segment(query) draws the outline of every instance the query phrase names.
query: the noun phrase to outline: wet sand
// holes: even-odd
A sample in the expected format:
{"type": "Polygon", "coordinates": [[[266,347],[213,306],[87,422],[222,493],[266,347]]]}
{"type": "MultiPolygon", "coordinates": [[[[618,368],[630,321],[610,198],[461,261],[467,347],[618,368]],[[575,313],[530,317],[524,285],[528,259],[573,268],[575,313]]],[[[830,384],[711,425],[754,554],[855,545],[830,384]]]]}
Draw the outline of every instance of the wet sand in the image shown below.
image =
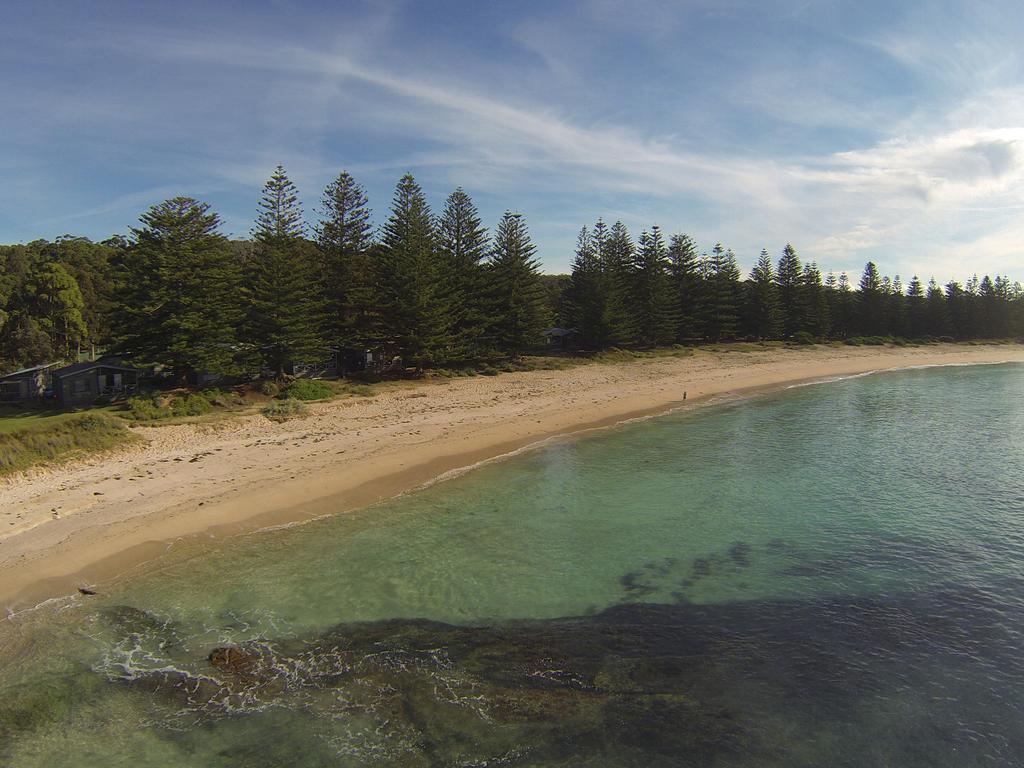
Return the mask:
{"type": "Polygon", "coordinates": [[[225,536],[357,509],[421,486],[447,474],[552,439],[705,402],[717,396],[766,390],[801,382],[901,367],[1024,361],[1024,346],[935,346],[902,348],[824,347],[746,351],[699,351],[691,357],[646,359],[626,364],[593,364],[560,371],[538,371],[439,381],[367,397],[313,405],[308,417],[276,425],[257,414],[219,423],[135,428],[145,443],[68,466],[6,478],[0,489],[0,601],[10,612],[111,579],[197,538],[225,536]]]}

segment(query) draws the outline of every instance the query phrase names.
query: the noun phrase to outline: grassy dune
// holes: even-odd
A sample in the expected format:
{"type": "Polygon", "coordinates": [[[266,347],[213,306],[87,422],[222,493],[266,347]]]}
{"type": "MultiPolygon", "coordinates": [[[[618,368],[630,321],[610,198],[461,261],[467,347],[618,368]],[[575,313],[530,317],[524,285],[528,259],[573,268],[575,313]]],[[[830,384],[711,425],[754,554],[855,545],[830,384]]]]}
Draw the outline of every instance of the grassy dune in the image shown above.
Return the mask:
{"type": "Polygon", "coordinates": [[[67,461],[91,453],[108,450],[139,440],[120,420],[104,414],[85,413],[52,420],[41,420],[36,424],[0,431],[0,476],[24,470],[42,464],[67,461]]]}

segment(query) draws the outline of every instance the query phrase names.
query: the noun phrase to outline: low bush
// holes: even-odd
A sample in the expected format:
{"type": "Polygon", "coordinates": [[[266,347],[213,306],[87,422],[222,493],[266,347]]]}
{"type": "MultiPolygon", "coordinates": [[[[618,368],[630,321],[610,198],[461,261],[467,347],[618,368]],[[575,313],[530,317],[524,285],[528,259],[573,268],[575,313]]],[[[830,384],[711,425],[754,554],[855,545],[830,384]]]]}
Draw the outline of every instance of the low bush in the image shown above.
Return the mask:
{"type": "Polygon", "coordinates": [[[54,461],[66,461],[90,453],[111,449],[140,439],[126,428],[122,421],[102,414],[90,413],[42,426],[27,427],[0,434],[0,475],[7,474],[54,461]]]}
{"type": "Polygon", "coordinates": [[[275,381],[265,380],[260,382],[258,389],[261,394],[271,397],[277,397],[280,392],[280,387],[275,381]]]}
{"type": "Polygon", "coordinates": [[[170,408],[159,403],[156,398],[149,396],[137,396],[129,399],[125,404],[125,408],[128,412],[133,420],[140,421],[148,421],[169,418],[173,415],[170,408]]]}
{"type": "Polygon", "coordinates": [[[300,379],[293,382],[283,389],[279,397],[304,401],[322,400],[331,397],[335,394],[334,388],[326,382],[320,380],[306,379],[300,379]]]}
{"type": "Polygon", "coordinates": [[[177,417],[198,416],[206,414],[213,410],[213,405],[210,400],[200,394],[195,394],[189,393],[182,397],[175,397],[170,402],[170,407],[172,416],[177,417]]]}
{"type": "Polygon", "coordinates": [[[180,418],[205,415],[213,411],[215,407],[228,408],[235,404],[238,398],[232,393],[226,394],[215,389],[196,394],[192,393],[178,394],[158,394],[150,396],[139,396],[131,398],[125,403],[125,409],[133,421],[151,421],[174,418],[180,418]]]}
{"type": "Polygon", "coordinates": [[[304,403],[296,399],[287,399],[276,401],[269,404],[262,409],[262,414],[267,418],[276,422],[282,422],[305,415],[308,409],[304,403]]]}
{"type": "Polygon", "coordinates": [[[817,341],[813,335],[806,331],[798,331],[793,336],[794,343],[801,345],[813,345],[817,341]]]}

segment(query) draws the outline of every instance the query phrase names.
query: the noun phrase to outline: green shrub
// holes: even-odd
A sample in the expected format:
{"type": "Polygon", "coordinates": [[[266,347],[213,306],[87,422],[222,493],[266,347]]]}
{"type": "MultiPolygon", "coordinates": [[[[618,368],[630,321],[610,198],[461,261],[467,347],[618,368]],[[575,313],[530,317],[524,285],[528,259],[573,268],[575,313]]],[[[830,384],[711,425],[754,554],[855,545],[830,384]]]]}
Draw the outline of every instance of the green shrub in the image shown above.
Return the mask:
{"type": "Polygon", "coordinates": [[[304,403],[296,399],[291,398],[270,403],[262,409],[262,414],[269,419],[276,422],[282,422],[305,415],[308,410],[304,403]]]}
{"type": "Polygon", "coordinates": [[[816,343],[815,337],[807,331],[798,331],[793,336],[794,343],[801,345],[812,345],[816,343]]]}
{"type": "Polygon", "coordinates": [[[284,398],[305,401],[312,401],[325,399],[334,395],[334,389],[326,382],[318,380],[306,379],[300,379],[291,383],[283,390],[279,396],[284,398]]]}
{"type": "Polygon", "coordinates": [[[277,397],[280,392],[280,387],[275,381],[265,380],[259,383],[259,391],[263,394],[270,397],[277,397]]]}
{"type": "Polygon", "coordinates": [[[125,407],[133,421],[147,421],[205,415],[213,411],[215,406],[224,407],[231,405],[229,399],[235,396],[215,391],[196,394],[188,393],[182,396],[176,395],[170,397],[158,395],[133,397],[126,402],[125,407]]]}
{"type": "Polygon", "coordinates": [[[130,398],[126,403],[125,407],[131,415],[131,418],[137,421],[148,421],[172,417],[172,412],[170,408],[159,404],[153,396],[138,396],[130,398]]]}
{"type": "Polygon", "coordinates": [[[188,393],[183,397],[176,397],[171,400],[170,406],[173,417],[201,416],[208,413],[213,410],[213,405],[209,400],[201,395],[188,393]]]}

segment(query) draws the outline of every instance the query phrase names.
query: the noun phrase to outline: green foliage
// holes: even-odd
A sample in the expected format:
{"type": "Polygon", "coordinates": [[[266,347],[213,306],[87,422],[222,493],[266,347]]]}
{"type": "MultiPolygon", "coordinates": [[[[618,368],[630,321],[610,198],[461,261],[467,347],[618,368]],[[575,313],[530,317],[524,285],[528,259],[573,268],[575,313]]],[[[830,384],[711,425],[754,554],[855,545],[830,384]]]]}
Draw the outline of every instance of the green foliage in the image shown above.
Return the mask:
{"type": "Polygon", "coordinates": [[[224,236],[218,232],[220,221],[207,204],[185,197],[177,197],[153,207],[141,217],[142,227],[132,229],[136,241],[125,255],[125,289],[122,330],[117,346],[138,362],[162,364],[170,368],[180,382],[192,371],[228,372],[234,369],[237,351],[235,331],[242,316],[240,286],[241,271],[224,236]]]}
{"type": "Polygon", "coordinates": [[[87,330],[84,318],[85,304],[77,281],[61,263],[51,262],[41,266],[33,276],[29,287],[36,309],[35,315],[39,320],[42,329],[51,340],[56,351],[63,357],[69,357],[72,351],[87,338],[87,330]]]}
{"type": "Polygon", "coordinates": [[[577,332],[576,341],[584,348],[601,348],[607,345],[612,338],[611,315],[610,278],[605,274],[595,240],[585,226],[579,233],[570,281],[565,290],[568,308],[568,326],[577,332]]]}
{"type": "Polygon", "coordinates": [[[805,324],[805,309],[801,293],[801,288],[803,284],[803,274],[801,262],[795,249],[792,245],[787,243],[779,260],[776,272],[783,336],[788,337],[803,329],[805,324]]]}
{"type": "Polygon", "coordinates": [[[793,342],[799,345],[812,345],[818,341],[813,335],[806,331],[799,331],[793,335],[793,342]]]}
{"type": "Polygon", "coordinates": [[[653,226],[650,233],[645,232],[641,235],[633,279],[633,292],[634,300],[633,313],[636,323],[636,339],[642,346],[655,346],[670,344],[676,340],[679,321],[679,313],[667,271],[668,263],[667,252],[659,226],[653,226]]]}
{"type": "Polygon", "coordinates": [[[269,404],[260,411],[264,416],[272,421],[278,422],[282,422],[305,416],[308,410],[307,406],[299,400],[290,398],[280,401],[276,401],[269,404]]]}
{"type": "Polygon", "coordinates": [[[42,464],[67,461],[92,453],[108,450],[128,444],[139,438],[129,432],[120,420],[101,414],[85,414],[42,425],[0,433],[0,475],[24,470],[42,464]]]}
{"type": "Polygon", "coordinates": [[[423,192],[411,174],[406,174],[397,185],[389,218],[383,228],[381,260],[382,291],[385,301],[388,339],[401,356],[419,367],[443,360],[450,348],[451,308],[446,302],[446,291],[432,215],[423,192]]]}
{"type": "Polygon", "coordinates": [[[693,239],[684,234],[676,234],[671,238],[668,250],[668,271],[675,298],[678,321],[676,339],[680,341],[702,338],[704,331],[703,323],[706,312],[707,296],[706,285],[699,272],[697,250],[693,239]]]}
{"type": "Polygon", "coordinates": [[[493,292],[491,331],[499,350],[515,358],[525,349],[540,344],[541,333],[549,319],[539,272],[539,263],[535,258],[535,249],[521,215],[506,211],[497,229],[487,273],[493,292]]]}
{"type": "Polygon", "coordinates": [[[258,350],[264,366],[280,375],[289,361],[314,361],[325,356],[325,343],[321,335],[322,313],[317,250],[303,236],[304,228],[297,190],[279,165],[264,186],[259,215],[253,232],[254,244],[253,260],[248,271],[248,322],[244,340],[258,350]]]}
{"type": "Polygon", "coordinates": [[[373,260],[371,215],[365,190],[344,170],[325,190],[321,202],[321,220],[316,229],[317,243],[322,258],[327,332],[332,341],[343,346],[361,348],[383,340],[385,336],[382,308],[376,290],[379,270],[373,260]]]}
{"type": "Polygon", "coordinates": [[[488,234],[470,197],[459,187],[449,195],[437,226],[437,234],[440,274],[442,278],[442,303],[449,311],[448,328],[449,338],[445,358],[450,361],[464,361],[481,352],[487,328],[487,291],[482,260],[486,257],[489,246],[488,234]]]}
{"type": "Polygon", "coordinates": [[[124,406],[125,410],[129,413],[131,418],[136,421],[150,421],[169,418],[172,416],[172,411],[168,406],[160,404],[157,399],[151,396],[138,396],[128,399],[124,406]]]}
{"type": "MultiPolygon", "coordinates": [[[[634,242],[621,221],[609,227],[601,220],[580,232],[571,275],[540,275],[533,245],[519,217],[507,213],[491,242],[471,198],[459,187],[448,197],[436,222],[420,186],[407,174],[397,186],[388,220],[375,243],[366,192],[344,171],[324,191],[315,242],[306,237],[297,192],[280,166],[265,186],[251,240],[227,241],[210,206],[183,196],[150,207],[129,240],[119,236],[100,243],[73,236],[0,247],[0,372],[62,360],[73,361],[84,347],[123,354],[130,361],[169,370],[183,386],[191,373],[254,374],[261,364],[282,373],[286,362],[322,362],[332,347],[345,349],[347,360],[365,351],[405,357],[407,366],[446,365],[472,376],[476,362],[520,353],[543,342],[539,332],[549,324],[574,329],[579,347],[588,350],[747,338],[849,340],[851,344],[894,343],[891,338],[1001,339],[1024,335],[1024,288],[1000,274],[941,284],[914,276],[905,290],[898,276],[883,276],[871,262],[856,287],[845,273],[823,276],[814,262],[803,263],[791,244],[784,248],[775,270],[765,251],[746,282],[741,282],[735,255],[721,246],[699,259],[693,238],[677,233],[665,245],[656,227],[634,242]]],[[[172,403],[139,403],[139,419],[174,416],[172,403]]],[[[371,370],[352,374],[371,379],[389,374],[371,370]]],[[[182,400],[178,412],[198,409],[182,400]]],[[[516,361],[501,364],[521,371],[516,361]]]]}
{"type": "Polygon", "coordinates": [[[705,260],[706,281],[708,286],[708,299],[704,324],[706,337],[713,342],[734,338],[739,328],[739,307],[742,290],[740,275],[735,256],[731,250],[727,250],[719,243],[714,247],[711,257],[705,260]]]}
{"type": "Polygon", "coordinates": [[[259,387],[259,391],[263,394],[270,397],[276,397],[280,392],[280,387],[275,381],[265,380],[260,382],[259,387]]]}
{"type": "Polygon", "coordinates": [[[164,396],[160,395],[132,397],[126,402],[125,407],[133,420],[140,421],[149,421],[206,415],[214,410],[214,405],[209,398],[201,394],[187,393],[183,395],[164,396]]]}
{"type": "Polygon", "coordinates": [[[322,400],[332,397],[335,393],[334,388],[326,382],[312,379],[300,379],[291,383],[281,391],[280,397],[304,401],[322,400]]]}
{"type": "Polygon", "coordinates": [[[747,334],[759,339],[777,338],[781,332],[782,324],[781,307],[772,262],[766,250],[762,249],[759,260],[753,269],[746,287],[746,293],[744,326],[747,334]]]}

